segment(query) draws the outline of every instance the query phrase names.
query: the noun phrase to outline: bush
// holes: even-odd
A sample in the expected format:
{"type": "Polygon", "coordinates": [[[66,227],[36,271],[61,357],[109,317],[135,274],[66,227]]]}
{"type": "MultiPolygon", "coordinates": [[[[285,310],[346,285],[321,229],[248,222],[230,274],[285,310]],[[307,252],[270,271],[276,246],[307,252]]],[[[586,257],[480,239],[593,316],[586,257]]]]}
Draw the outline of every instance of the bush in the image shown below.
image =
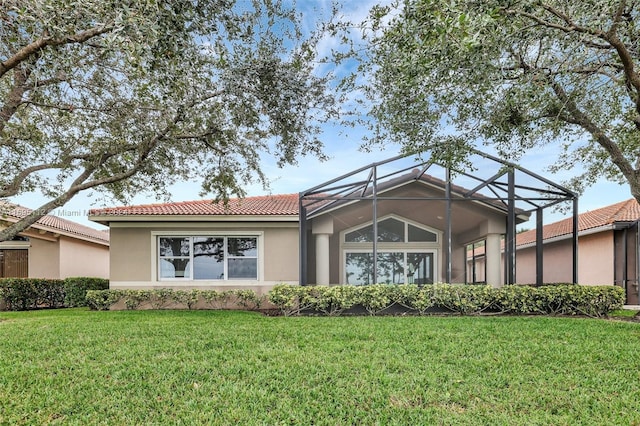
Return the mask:
{"type": "Polygon", "coordinates": [[[440,284],[419,286],[415,285],[375,285],[358,287],[354,286],[310,286],[304,287],[281,284],[275,287],[268,295],[269,301],[277,307],[285,315],[297,315],[308,308],[327,315],[337,315],[355,306],[362,306],[369,314],[374,315],[397,304],[409,309],[421,315],[435,309],[466,315],[477,314],[488,311],[510,314],[584,315],[594,317],[606,316],[611,311],[622,307],[624,302],[624,291],[621,287],[607,286],[584,286],[569,284],[560,284],[538,287],[511,285],[496,289],[486,286],[475,286],[440,284]]]}
{"type": "Polygon", "coordinates": [[[108,289],[108,280],[99,278],[76,277],[63,280],[35,278],[10,278],[0,279],[0,298],[5,304],[7,310],[26,310],[48,308],[54,308],[86,306],[86,291],[92,289],[108,289]]]}
{"type": "Polygon", "coordinates": [[[168,306],[182,307],[193,310],[199,302],[203,302],[208,307],[214,309],[221,309],[231,302],[235,303],[245,309],[250,310],[260,309],[265,298],[256,294],[254,290],[245,290],[239,289],[224,291],[191,289],[185,290],[177,290],[162,288],[150,290],[131,290],[125,289],[103,290],[88,290],[86,297],[87,303],[90,308],[98,310],[106,310],[117,303],[122,301],[127,309],[134,310],[144,306],[159,310],[168,306]]]}
{"type": "Polygon", "coordinates": [[[109,288],[109,280],[107,279],[90,277],[69,277],[64,280],[64,293],[65,291],[64,304],[67,307],[72,307],[87,306],[86,296],[87,290],[105,290],[109,288]]]}
{"type": "Polygon", "coordinates": [[[276,306],[284,316],[298,315],[303,308],[309,308],[303,302],[306,292],[309,287],[289,285],[287,284],[278,284],[267,295],[269,302],[276,306]]]}
{"type": "Polygon", "coordinates": [[[459,314],[467,315],[480,313],[491,308],[495,300],[495,291],[489,286],[480,286],[436,284],[433,287],[433,298],[434,306],[446,309],[459,314]]]}
{"type": "MultiPolygon", "coordinates": [[[[397,304],[417,314],[422,315],[434,310],[450,312],[465,315],[471,315],[489,311],[498,313],[515,314],[584,315],[594,317],[602,317],[624,305],[624,289],[612,286],[582,286],[569,284],[537,287],[512,285],[496,289],[486,286],[474,286],[439,284],[419,286],[414,285],[330,286],[305,286],[278,284],[268,294],[266,298],[286,316],[298,315],[306,310],[332,316],[339,315],[353,307],[362,307],[373,316],[397,304]]],[[[211,290],[180,290],[159,289],[155,290],[88,290],[87,301],[93,309],[106,309],[122,299],[127,309],[135,309],[145,304],[157,309],[173,303],[192,310],[200,300],[213,308],[221,308],[231,301],[246,309],[259,309],[264,299],[251,290],[230,290],[222,292],[211,290]]]]}
{"type": "Polygon", "coordinates": [[[0,294],[8,310],[27,310],[45,308],[59,308],[64,306],[65,293],[64,292],[64,284],[63,280],[32,278],[5,278],[0,280],[0,294]]]}
{"type": "Polygon", "coordinates": [[[86,298],[87,306],[94,310],[108,310],[111,306],[117,302],[124,296],[124,292],[121,290],[88,290],[86,294],[86,298]]]}

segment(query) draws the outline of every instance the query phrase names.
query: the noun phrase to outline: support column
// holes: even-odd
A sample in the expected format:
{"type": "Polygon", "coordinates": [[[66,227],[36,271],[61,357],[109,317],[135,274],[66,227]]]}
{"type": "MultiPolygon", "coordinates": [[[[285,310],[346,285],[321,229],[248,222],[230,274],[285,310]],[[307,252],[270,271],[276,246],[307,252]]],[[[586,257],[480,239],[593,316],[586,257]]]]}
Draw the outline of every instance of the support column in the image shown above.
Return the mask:
{"type": "Polygon", "coordinates": [[[487,234],[485,242],[485,251],[486,273],[486,280],[487,284],[495,288],[502,287],[501,277],[502,273],[501,262],[501,234],[487,234]]]}
{"type": "Polygon", "coordinates": [[[315,284],[320,285],[330,285],[330,272],[331,268],[330,261],[330,237],[333,233],[333,222],[332,217],[324,216],[313,219],[312,228],[312,233],[315,239],[315,261],[316,277],[315,284]]]}
{"type": "Polygon", "coordinates": [[[330,281],[330,276],[329,272],[330,270],[329,251],[329,234],[322,233],[324,234],[316,234],[315,237],[316,263],[316,285],[329,285],[330,281]]]}
{"type": "Polygon", "coordinates": [[[515,196],[515,174],[513,170],[508,171],[508,205],[506,238],[505,239],[505,265],[506,269],[505,284],[515,284],[516,280],[516,247],[515,243],[516,233],[515,196]]]}

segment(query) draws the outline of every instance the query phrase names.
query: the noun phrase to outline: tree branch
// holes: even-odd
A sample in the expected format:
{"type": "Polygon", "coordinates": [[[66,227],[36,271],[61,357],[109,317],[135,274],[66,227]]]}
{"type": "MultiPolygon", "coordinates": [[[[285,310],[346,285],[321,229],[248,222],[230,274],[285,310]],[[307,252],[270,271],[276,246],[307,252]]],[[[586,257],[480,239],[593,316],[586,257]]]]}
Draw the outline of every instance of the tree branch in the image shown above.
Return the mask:
{"type": "Polygon", "coordinates": [[[82,43],[94,37],[104,34],[113,30],[113,24],[105,24],[93,28],[70,36],[57,38],[48,37],[44,37],[30,43],[19,50],[5,61],[0,63],[0,78],[8,72],[30,57],[36,54],[42,49],[46,47],[54,47],[66,44],[75,43],[82,43]]]}
{"type": "Polygon", "coordinates": [[[556,95],[563,104],[573,121],[566,120],[568,117],[564,119],[571,124],[575,124],[581,127],[589,133],[596,141],[601,146],[607,151],[612,161],[620,170],[632,187],[632,192],[634,189],[633,185],[637,180],[638,174],[634,168],[624,155],[616,143],[609,138],[604,131],[585,114],[580,109],[575,102],[571,99],[562,86],[549,77],[547,81],[556,95]]]}
{"type": "Polygon", "coordinates": [[[40,171],[58,168],[62,165],[59,163],[42,163],[44,164],[35,165],[24,169],[18,173],[8,185],[3,186],[0,190],[0,198],[4,198],[9,197],[16,195],[20,192],[20,188],[22,184],[27,177],[33,173],[40,171]]]}
{"type": "MultiPolygon", "coordinates": [[[[14,73],[14,82],[12,88],[8,93],[3,105],[0,109],[0,131],[1,133],[8,122],[15,113],[21,104],[24,94],[27,90],[26,83],[32,71],[29,66],[26,70],[22,70],[21,67],[16,67],[14,73]]],[[[5,143],[0,143],[0,145],[5,145],[5,143]]]]}
{"type": "Polygon", "coordinates": [[[617,36],[617,30],[622,18],[624,11],[626,7],[626,0],[622,0],[619,4],[613,17],[613,21],[611,26],[607,34],[610,36],[617,36]]]}

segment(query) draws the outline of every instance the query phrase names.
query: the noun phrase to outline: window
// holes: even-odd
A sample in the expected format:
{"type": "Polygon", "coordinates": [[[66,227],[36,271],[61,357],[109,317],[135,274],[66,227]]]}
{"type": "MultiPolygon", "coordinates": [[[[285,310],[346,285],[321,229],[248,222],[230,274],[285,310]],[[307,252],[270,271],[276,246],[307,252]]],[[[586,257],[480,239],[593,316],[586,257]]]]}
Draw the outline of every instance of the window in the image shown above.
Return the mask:
{"type": "MultiPolygon", "coordinates": [[[[378,242],[438,242],[437,234],[431,231],[391,217],[378,221],[378,242]]],[[[373,223],[361,228],[346,233],[344,241],[348,243],[369,243],[373,242],[373,223]]]]}
{"type": "Polygon", "coordinates": [[[158,273],[160,279],[175,278],[198,280],[232,280],[237,279],[258,280],[258,237],[232,236],[161,236],[158,237],[159,259],[158,273]]]}
{"type": "Polygon", "coordinates": [[[485,250],[486,240],[482,240],[465,246],[466,262],[466,284],[486,284],[486,265],[485,250]]]}
{"type": "Polygon", "coordinates": [[[377,252],[377,282],[374,282],[373,271],[373,253],[346,252],[345,257],[346,269],[346,284],[361,285],[368,285],[376,283],[397,284],[432,284],[434,280],[434,252],[377,252]]]}
{"type": "Polygon", "coordinates": [[[373,260],[373,224],[365,225],[355,229],[345,231],[343,235],[344,269],[344,279],[346,284],[359,285],[367,285],[376,283],[399,284],[407,283],[418,284],[433,284],[436,271],[436,259],[439,248],[439,231],[434,231],[395,217],[388,217],[378,220],[376,272],[374,279],[373,260]]]}

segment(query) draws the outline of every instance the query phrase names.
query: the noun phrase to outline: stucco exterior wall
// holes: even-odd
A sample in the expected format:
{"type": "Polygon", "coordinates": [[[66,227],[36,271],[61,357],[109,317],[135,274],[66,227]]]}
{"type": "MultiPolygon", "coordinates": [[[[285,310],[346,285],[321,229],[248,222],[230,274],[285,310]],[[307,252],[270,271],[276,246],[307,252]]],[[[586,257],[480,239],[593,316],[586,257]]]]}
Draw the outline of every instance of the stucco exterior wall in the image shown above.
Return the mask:
{"type": "Polygon", "coordinates": [[[109,247],[104,245],[96,244],[81,240],[60,236],[59,241],[60,278],[75,277],[85,276],[90,277],[109,278],[109,247]]]}
{"type": "MultiPolygon", "coordinates": [[[[580,236],[578,240],[578,283],[585,285],[612,285],[614,281],[614,248],[613,231],[604,231],[597,233],[580,236]]],[[[547,283],[562,282],[572,282],[572,244],[571,239],[564,239],[559,241],[544,244],[543,253],[543,266],[544,274],[543,281],[547,283]]],[[[535,283],[536,279],[535,246],[518,250],[516,254],[516,281],[520,284],[526,284],[535,283]]]]}
{"type": "Polygon", "coordinates": [[[299,270],[299,231],[297,227],[293,228],[286,228],[264,229],[264,248],[265,258],[264,269],[265,281],[298,282],[299,270]]]}
{"type": "Polygon", "coordinates": [[[124,228],[111,226],[110,231],[110,281],[114,282],[127,281],[151,282],[151,245],[150,241],[151,237],[151,229],[126,227],[124,228]]]}
{"type": "Polygon", "coordinates": [[[199,222],[195,223],[183,222],[170,222],[144,223],[112,223],[110,235],[110,287],[115,288],[188,288],[211,289],[250,288],[261,294],[281,282],[297,284],[299,271],[298,242],[298,223],[283,223],[199,222]],[[164,235],[227,235],[231,233],[257,235],[259,239],[259,280],[159,280],[157,274],[157,237],[164,235]]]}
{"type": "Polygon", "coordinates": [[[58,241],[50,241],[31,237],[28,258],[29,277],[34,278],[45,278],[56,279],[61,278],[60,273],[60,253],[58,241]]]}
{"type": "Polygon", "coordinates": [[[610,230],[584,236],[579,238],[579,256],[578,283],[586,285],[613,285],[614,281],[614,244],[613,231],[610,230]]]}

